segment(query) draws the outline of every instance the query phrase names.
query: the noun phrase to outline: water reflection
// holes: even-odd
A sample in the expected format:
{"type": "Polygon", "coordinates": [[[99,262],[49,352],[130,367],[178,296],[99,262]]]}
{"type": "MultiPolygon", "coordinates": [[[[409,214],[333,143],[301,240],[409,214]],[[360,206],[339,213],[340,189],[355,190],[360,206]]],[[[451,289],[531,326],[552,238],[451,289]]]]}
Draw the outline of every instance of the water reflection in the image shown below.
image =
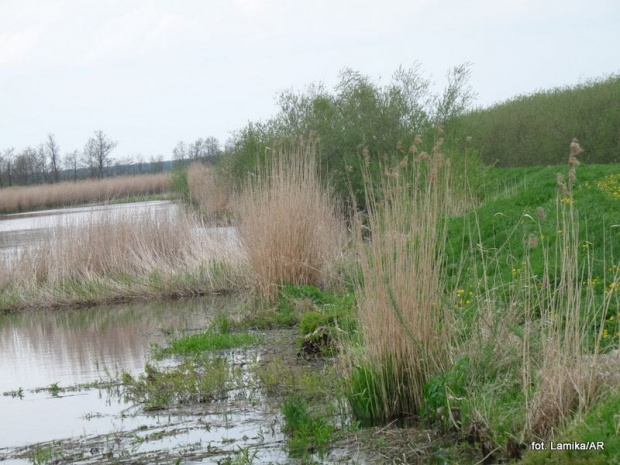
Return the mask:
{"type": "Polygon", "coordinates": [[[142,369],[148,354],[150,342],[164,343],[168,333],[203,328],[218,311],[234,309],[236,304],[225,296],[150,304],[142,304],[57,311],[39,311],[0,316],[0,393],[19,388],[31,389],[57,382],[64,385],[89,382],[105,374],[106,369],[113,373],[117,370],[134,371],[142,369]]]}

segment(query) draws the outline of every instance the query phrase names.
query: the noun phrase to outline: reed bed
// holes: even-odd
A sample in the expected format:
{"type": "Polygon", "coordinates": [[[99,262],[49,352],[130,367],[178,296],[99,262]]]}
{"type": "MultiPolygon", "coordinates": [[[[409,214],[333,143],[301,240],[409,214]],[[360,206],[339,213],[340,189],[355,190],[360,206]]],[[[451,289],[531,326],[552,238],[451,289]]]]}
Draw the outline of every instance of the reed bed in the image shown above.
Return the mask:
{"type": "Polygon", "coordinates": [[[321,185],[316,158],[316,140],[309,139],[289,148],[285,147],[274,152],[273,157],[260,168],[255,176],[250,176],[244,191],[236,200],[236,214],[241,239],[246,249],[259,293],[263,298],[273,300],[282,286],[288,283],[301,285],[308,284],[320,286],[328,282],[335,262],[342,254],[346,238],[345,229],[331,193],[321,185]]]}
{"type": "Polygon", "coordinates": [[[165,173],[133,176],[126,176],[93,180],[93,179],[74,182],[65,182],[33,186],[19,186],[0,189],[0,212],[6,213],[19,212],[62,206],[68,206],[85,203],[109,201],[125,197],[163,193],[169,190],[169,175],[165,173]]]}
{"type": "Polygon", "coordinates": [[[26,247],[0,263],[0,287],[5,295],[4,305],[23,306],[41,305],[48,306],[81,303],[96,303],[112,299],[149,298],[198,294],[243,288],[249,285],[247,260],[235,234],[228,229],[207,229],[195,219],[181,212],[175,214],[149,212],[140,214],[111,215],[79,224],[65,222],[56,228],[40,243],[26,247]]]}
{"type": "Polygon", "coordinates": [[[215,167],[199,163],[192,163],[187,170],[187,179],[190,197],[198,209],[203,218],[209,223],[225,222],[230,219],[230,212],[231,192],[229,188],[223,184],[222,180],[216,176],[215,167]]]}
{"type": "Polygon", "coordinates": [[[446,235],[445,219],[451,209],[449,165],[444,158],[439,141],[430,156],[424,153],[417,157],[405,157],[397,166],[385,168],[379,186],[373,183],[368,173],[364,175],[369,209],[366,221],[358,220],[356,244],[361,272],[356,287],[360,319],[364,341],[364,356],[352,360],[351,377],[353,388],[351,403],[354,410],[361,419],[373,422],[392,419],[420,413],[424,402],[424,386],[432,376],[442,373],[448,368],[451,339],[451,325],[449,312],[442,302],[444,283],[441,266],[446,235]]]}

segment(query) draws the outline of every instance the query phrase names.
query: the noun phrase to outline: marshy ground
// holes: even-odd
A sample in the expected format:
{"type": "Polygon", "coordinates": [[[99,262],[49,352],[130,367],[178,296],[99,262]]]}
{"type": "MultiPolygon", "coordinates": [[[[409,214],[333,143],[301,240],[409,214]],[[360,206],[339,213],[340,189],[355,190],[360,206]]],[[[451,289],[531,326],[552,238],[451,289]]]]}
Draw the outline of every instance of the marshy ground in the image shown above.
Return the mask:
{"type": "Polygon", "coordinates": [[[427,463],[455,453],[442,447],[447,438],[427,429],[411,427],[404,429],[398,425],[361,429],[352,421],[342,397],[334,358],[307,356],[300,352],[299,330],[292,328],[240,331],[234,328],[243,317],[239,300],[223,297],[162,304],[157,306],[139,305],[50,313],[44,312],[2,317],[3,346],[2,371],[15,370],[18,363],[23,367],[9,378],[4,376],[2,401],[4,414],[0,463],[147,463],[427,463]],[[176,346],[168,341],[190,340],[205,334],[219,335],[218,344],[225,346],[226,335],[252,334],[246,346],[207,351],[186,350],[186,355],[166,354],[162,349],[176,346]],[[307,410],[311,422],[292,427],[285,405],[295,413],[297,406],[307,410]],[[17,344],[6,343],[9,335],[33,352],[19,354],[17,344]],[[300,441],[293,428],[309,427],[307,441],[300,441]],[[54,331],[56,342],[41,340],[46,331],[54,331]],[[135,341],[119,348],[120,340],[135,341]],[[40,425],[31,420],[39,412],[40,425]],[[317,436],[321,431],[327,435],[323,440],[317,436]],[[43,354],[38,361],[34,354],[43,354]]]}

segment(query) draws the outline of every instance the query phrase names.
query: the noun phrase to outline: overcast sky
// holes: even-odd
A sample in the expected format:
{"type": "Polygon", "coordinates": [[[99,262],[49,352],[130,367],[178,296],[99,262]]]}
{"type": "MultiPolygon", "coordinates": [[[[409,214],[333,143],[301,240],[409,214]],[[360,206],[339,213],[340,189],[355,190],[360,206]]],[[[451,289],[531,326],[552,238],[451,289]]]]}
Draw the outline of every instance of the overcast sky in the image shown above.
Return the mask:
{"type": "Polygon", "coordinates": [[[252,121],[268,118],[276,112],[275,97],[279,91],[292,88],[302,90],[306,84],[322,81],[331,89],[343,68],[350,67],[385,83],[399,66],[410,67],[417,61],[440,89],[451,66],[472,62],[472,86],[478,94],[478,104],[484,106],[522,94],[620,72],[620,1],[616,0],[340,0],[0,0],[0,150],[15,146],[16,150],[43,142],[48,133],[54,133],[63,152],[82,148],[94,130],[102,130],[119,143],[114,153],[117,158],[141,154],[145,158],[160,154],[169,159],[175,143],[214,135],[223,143],[233,131],[252,121]]]}

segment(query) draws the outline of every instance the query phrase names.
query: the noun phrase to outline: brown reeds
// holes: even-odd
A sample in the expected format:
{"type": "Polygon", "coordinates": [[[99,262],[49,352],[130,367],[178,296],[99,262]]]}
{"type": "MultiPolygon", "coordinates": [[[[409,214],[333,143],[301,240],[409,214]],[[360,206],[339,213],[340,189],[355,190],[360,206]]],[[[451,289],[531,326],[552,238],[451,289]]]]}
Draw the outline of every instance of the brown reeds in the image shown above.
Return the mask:
{"type": "Polygon", "coordinates": [[[275,298],[280,288],[286,283],[320,285],[329,280],[330,268],[341,254],[345,238],[345,229],[337,211],[332,195],[321,184],[318,174],[316,156],[316,140],[311,138],[286,147],[274,149],[273,156],[248,180],[243,193],[238,197],[236,207],[240,236],[247,252],[260,295],[267,299],[275,298]]]}
{"type": "Polygon", "coordinates": [[[68,305],[137,297],[152,298],[160,296],[200,294],[222,290],[243,288],[249,283],[246,258],[235,234],[228,228],[208,229],[182,212],[144,212],[137,214],[112,214],[78,224],[67,222],[53,229],[42,242],[24,247],[0,261],[0,289],[14,297],[16,307],[68,305]]]}
{"type": "Polygon", "coordinates": [[[199,163],[193,163],[188,167],[187,176],[190,197],[197,207],[200,213],[207,222],[227,222],[230,218],[230,201],[231,193],[230,188],[224,185],[221,180],[215,174],[215,167],[199,163]]]}
{"type": "Polygon", "coordinates": [[[0,211],[5,213],[31,211],[39,209],[80,204],[92,202],[103,202],[130,196],[156,194],[169,190],[170,181],[167,173],[127,176],[102,179],[93,179],[74,182],[63,182],[55,184],[48,184],[33,186],[21,186],[5,188],[0,190],[0,211]]]}
{"type": "Polygon", "coordinates": [[[357,286],[357,297],[366,350],[365,358],[354,363],[366,367],[372,374],[374,387],[357,386],[362,390],[368,388],[380,397],[370,401],[375,405],[372,420],[385,420],[419,413],[422,407],[424,386],[432,376],[443,372],[448,368],[451,331],[450,319],[442,302],[444,282],[440,265],[446,238],[445,219],[451,208],[449,168],[438,144],[431,155],[414,159],[410,164],[401,162],[394,168],[386,169],[380,186],[373,185],[368,174],[365,178],[368,212],[367,221],[358,221],[356,241],[362,277],[357,286]]]}

